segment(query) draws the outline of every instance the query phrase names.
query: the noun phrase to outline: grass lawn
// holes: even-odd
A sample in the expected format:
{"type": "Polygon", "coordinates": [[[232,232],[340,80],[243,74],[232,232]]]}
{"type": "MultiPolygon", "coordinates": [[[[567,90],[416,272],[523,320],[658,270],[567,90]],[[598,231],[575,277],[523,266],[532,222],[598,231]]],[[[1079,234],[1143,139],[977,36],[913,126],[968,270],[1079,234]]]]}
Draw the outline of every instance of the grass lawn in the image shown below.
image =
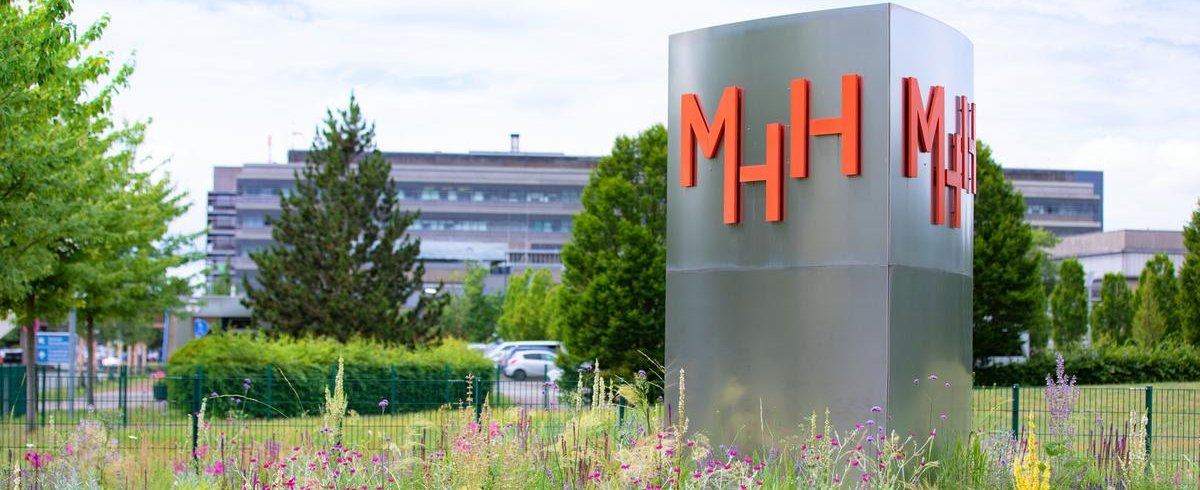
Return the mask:
{"type": "MultiPolygon", "coordinates": [[[[1150,406],[1151,455],[1158,460],[1189,458],[1193,461],[1200,461],[1200,382],[1182,383],[1152,383],[1151,398],[1147,399],[1146,385],[1098,385],[1080,386],[1080,398],[1074,409],[1072,417],[1077,431],[1076,448],[1083,451],[1094,442],[1099,443],[1101,434],[1113,431],[1124,435],[1131,410],[1143,414],[1150,406]]],[[[1011,387],[976,388],[973,393],[974,426],[990,432],[1006,432],[1012,430],[1013,408],[1013,391],[1011,387]]],[[[1044,432],[1050,417],[1045,401],[1044,387],[1023,387],[1019,390],[1018,411],[1019,425],[1025,427],[1028,417],[1032,413],[1040,434],[1044,432]]]]}

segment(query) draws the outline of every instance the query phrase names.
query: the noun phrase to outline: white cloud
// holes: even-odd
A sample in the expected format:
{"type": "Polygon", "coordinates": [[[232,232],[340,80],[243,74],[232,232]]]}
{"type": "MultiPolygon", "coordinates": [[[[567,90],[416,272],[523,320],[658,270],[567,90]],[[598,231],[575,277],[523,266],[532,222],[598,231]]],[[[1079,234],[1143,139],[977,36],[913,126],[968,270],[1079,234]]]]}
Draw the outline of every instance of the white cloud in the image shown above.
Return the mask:
{"type": "MultiPolygon", "coordinates": [[[[265,161],[268,135],[273,139],[272,160],[281,161],[288,146],[306,147],[326,108],[343,106],[352,88],[376,123],[381,148],[400,151],[504,150],[509,132],[521,132],[524,150],[604,154],[614,138],[665,120],[668,34],[742,20],[870,2],[756,0],[731,4],[709,0],[686,2],[534,2],[529,0],[448,2],[234,0],[215,2],[114,0],[81,4],[75,17],[81,24],[109,11],[113,20],[101,44],[120,58],[137,49],[137,69],[131,89],[118,100],[116,112],[130,119],[154,117],[145,149],[159,157],[172,157],[167,168],[196,204],[175,229],[196,231],[204,227],[205,194],[211,186],[212,166],[265,161]]],[[[905,5],[951,24],[974,42],[980,132],[1002,163],[1010,166],[1088,168],[1106,171],[1107,228],[1180,228],[1199,197],[1200,98],[1192,96],[1200,71],[1200,3],[1183,1],[1146,4],[1115,1],[1013,2],[912,0],[905,5]]]]}

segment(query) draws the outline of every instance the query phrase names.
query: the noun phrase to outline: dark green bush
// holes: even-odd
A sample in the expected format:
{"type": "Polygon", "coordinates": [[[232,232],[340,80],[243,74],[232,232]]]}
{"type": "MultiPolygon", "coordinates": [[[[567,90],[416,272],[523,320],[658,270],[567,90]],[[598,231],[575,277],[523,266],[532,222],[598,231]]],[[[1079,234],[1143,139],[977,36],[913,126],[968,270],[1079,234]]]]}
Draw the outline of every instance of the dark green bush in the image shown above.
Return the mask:
{"type": "Polygon", "coordinates": [[[216,415],[234,412],[254,417],[318,415],[323,407],[325,389],[332,391],[339,355],[344,359],[343,383],[349,402],[349,409],[365,414],[381,413],[380,400],[388,399],[388,413],[434,409],[446,403],[460,403],[466,399],[467,377],[471,375],[486,392],[496,371],[494,365],[479,353],[468,349],[464,343],[452,340],[435,347],[413,351],[366,341],[339,342],[321,339],[274,339],[252,334],[213,334],[188,343],[172,355],[167,365],[168,399],[172,406],[193,408],[197,402],[193,395],[198,391],[202,398],[208,398],[207,412],[216,415]]]}
{"type": "MultiPolygon", "coordinates": [[[[1064,361],[1068,374],[1076,376],[1077,384],[1121,384],[1196,381],[1200,380],[1200,348],[1185,344],[1166,342],[1152,348],[1130,345],[1116,347],[1110,346],[1064,353],[1064,361]]],[[[1026,385],[1044,385],[1046,375],[1054,373],[1056,360],[1052,355],[1034,357],[1024,363],[975,369],[975,386],[984,386],[1021,384],[1026,385]]]]}

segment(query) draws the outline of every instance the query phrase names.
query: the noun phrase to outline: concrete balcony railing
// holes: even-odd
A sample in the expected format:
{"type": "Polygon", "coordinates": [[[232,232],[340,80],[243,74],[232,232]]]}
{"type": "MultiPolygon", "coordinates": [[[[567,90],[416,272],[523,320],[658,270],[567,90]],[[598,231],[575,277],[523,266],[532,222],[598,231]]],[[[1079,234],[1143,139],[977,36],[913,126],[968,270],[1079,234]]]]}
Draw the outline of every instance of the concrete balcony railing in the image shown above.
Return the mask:
{"type": "Polygon", "coordinates": [[[561,251],[557,250],[510,250],[508,253],[508,263],[515,265],[561,265],[561,251]]]}

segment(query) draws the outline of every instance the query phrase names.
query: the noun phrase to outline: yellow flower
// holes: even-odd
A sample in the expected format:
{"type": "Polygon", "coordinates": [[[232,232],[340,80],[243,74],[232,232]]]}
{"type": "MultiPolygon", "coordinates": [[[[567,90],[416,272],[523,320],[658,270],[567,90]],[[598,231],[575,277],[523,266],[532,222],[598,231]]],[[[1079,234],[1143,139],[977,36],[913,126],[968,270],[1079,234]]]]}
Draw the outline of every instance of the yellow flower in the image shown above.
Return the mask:
{"type": "Polygon", "coordinates": [[[1029,417],[1029,434],[1027,444],[1027,450],[1015,461],[1013,466],[1015,490],[1049,490],[1049,484],[1051,469],[1049,462],[1040,462],[1038,455],[1038,445],[1032,413],[1029,417]]]}

